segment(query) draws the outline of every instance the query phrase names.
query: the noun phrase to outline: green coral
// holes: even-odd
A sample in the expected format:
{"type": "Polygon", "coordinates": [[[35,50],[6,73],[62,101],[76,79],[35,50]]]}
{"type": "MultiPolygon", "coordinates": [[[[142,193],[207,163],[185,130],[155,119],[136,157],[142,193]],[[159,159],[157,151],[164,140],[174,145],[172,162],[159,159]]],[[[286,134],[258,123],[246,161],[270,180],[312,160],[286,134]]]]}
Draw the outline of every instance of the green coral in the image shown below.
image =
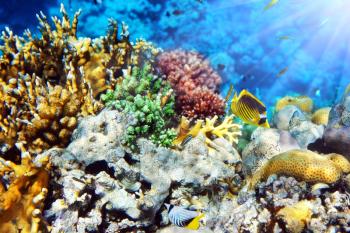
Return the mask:
{"type": "Polygon", "coordinates": [[[102,95],[102,99],[106,104],[106,106],[114,108],[128,115],[131,115],[133,119],[126,128],[123,138],[124,143],[133,150],[137,149],[135,143],[138,138],[143,137],[148,138],[158,145],[168,147],[172,145],[172,143],[176,136],[175,130],[167,128],[174,113],[174,97],[170,85],[163,80],[159,78],[152,73],[152,66],[149,64],[145,64],[142,68],[136,67],[132,69],[131,74],[124,75],[123,80],[117,85],[114,91],[110,90],[104,95],[102,95]]]}

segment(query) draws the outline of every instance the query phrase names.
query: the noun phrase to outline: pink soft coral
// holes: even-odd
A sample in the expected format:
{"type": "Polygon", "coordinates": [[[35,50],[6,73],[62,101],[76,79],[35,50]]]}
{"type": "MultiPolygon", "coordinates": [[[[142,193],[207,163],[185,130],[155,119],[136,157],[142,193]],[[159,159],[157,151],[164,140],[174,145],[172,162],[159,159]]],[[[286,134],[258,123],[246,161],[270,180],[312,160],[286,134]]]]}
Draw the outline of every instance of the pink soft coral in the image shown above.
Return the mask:
{"type": "Polygon", "coordinates": [[[160,69],[166,76],[172,87],[175,91],[176,97],[176,109],[179,114],[194,119],[204,119],[207,117],[211,117],[215,115],[220,115],[224,114],[225,103],[223,99],[216,93],[218,90],[221,83],[221,78],[212,68],[207,60],[205,60],[203,56],[195,52],[189,52],[177,50],[162,53],[158,58],[158,66],[160,69]]]}

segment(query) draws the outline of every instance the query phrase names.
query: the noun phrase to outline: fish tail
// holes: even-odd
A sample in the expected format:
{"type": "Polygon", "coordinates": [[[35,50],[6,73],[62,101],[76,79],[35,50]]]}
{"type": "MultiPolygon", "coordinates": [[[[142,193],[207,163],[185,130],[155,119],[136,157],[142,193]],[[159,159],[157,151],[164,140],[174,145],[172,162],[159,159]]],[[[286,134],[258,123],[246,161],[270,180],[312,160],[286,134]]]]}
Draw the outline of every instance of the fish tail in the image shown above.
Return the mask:
{"type": "Polygon", "coordinates": [[[192,230],[198,230],[200,225],[199,223],[200,219],[204,217],[206,215],[203,213],[201,213],[193,219],[185,228],[192,230]]]}

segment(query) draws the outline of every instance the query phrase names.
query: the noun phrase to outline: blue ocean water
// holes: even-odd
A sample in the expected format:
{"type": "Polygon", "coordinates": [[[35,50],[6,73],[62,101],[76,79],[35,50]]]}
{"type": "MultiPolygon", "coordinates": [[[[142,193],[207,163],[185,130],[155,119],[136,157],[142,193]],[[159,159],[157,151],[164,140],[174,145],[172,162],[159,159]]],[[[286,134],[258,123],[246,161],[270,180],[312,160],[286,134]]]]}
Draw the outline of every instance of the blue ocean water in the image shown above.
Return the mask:
{"type": "Polygon", "coordinates": [[[247,89],[255,94],[271,107],[278,98],[287,95],[307,95],[314,99],[317,106],[330,106],[341,94],[350,80],[350,64],[349,60],[350,50],[350,33],[348,29],[350,1],[344,0],[319,0],[315,1],[301,0],[281,0],[267,11],[263,9],[271,0],[126,0],[67,0],[59,1],[19,0],[7,1],[1,0],[0,9],[0,27],[2,31],[6,25],[19,35],[27,28],[36,33],[37,21],[34,15],[42,11],[48,16],[59,15],[60,3],[64,4],[68,13],[72,16],[77,9],[82,9],[79,25],[79,36],[96,37],[106,34],[109,17],[128,24],[132,40],[143,38],[153,42],[165,50],[179,48],[198,51],[207,57],[223,78],[222,95],[226,93],[231,83],[236,90],[247,89]]]}

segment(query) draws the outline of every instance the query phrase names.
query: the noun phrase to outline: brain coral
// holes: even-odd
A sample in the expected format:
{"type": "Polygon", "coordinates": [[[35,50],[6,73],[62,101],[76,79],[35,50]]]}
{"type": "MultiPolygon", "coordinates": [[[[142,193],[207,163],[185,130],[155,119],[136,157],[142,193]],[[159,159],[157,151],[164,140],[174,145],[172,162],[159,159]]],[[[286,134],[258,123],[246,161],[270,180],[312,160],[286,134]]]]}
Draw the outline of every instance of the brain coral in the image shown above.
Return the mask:
{"type": "Polygon", "coordinates": [[[267,162],[253,175],[251,184],[254,186],[261,179],[266,179],[273,174],[282,174],[295,177],[296,178],[308,182],[312,182],[333,183],[339,180],[342,174],[350,172],[350,162],[342,156],[337,154],[321,155],[308,150],[301,150],[297,149],[295,150],[291,150],[277,155],[273,157],[267,162]]]}
{"type": "Polygon", "coordinates": [[[176,109],[179,114],[190,118],[199,119],[204,119],[207,117],[211,117],[215,115],[222,115],[224,112],[225,104],[223,99],[216,93],[218,90],[221,83],[221,78],[211,67],[208,61],[204,59],[201,55],[195,52],[187,52],[179,50],[161,53],[158,57],[158,66],[175,91],[176,99],[176,109]]]}
{"type": "Polygon", "coordinates": [[[107,36],[92,40],[88,38],[76,38],[79,11],[74,16],[72,23],[62,5],[61,12],[63,16],[61,20],[53,16],[54,30],[49,24],[46,17],[43,13],[37,16],[40,23],[41,38],[34,38],[29,31],[25,31],[25,38],[14,35],[8,28],[2,34],[3,44],[0,48],[1,53],[0,62],[1,71],[0,76],[0,140],[1,154],[10,158],[19,153],[15,148],[15,142],[19,140],[30,153],[39,153],[53,146],[64,146],[68,143],[70,136],[76,125],[79,117],[97,113],[103,105],[95,99],[100,93],[115,85],[116,79],[122,75],[122,70],[132,64],[139,65],[147,57],[150,61],[157,51],[152,45],[140,39],[133,47],[130,43],[126,25],[122,26],[121,38],[118,37],[118,26],[115,21],[111,21],[107,36]]]}

